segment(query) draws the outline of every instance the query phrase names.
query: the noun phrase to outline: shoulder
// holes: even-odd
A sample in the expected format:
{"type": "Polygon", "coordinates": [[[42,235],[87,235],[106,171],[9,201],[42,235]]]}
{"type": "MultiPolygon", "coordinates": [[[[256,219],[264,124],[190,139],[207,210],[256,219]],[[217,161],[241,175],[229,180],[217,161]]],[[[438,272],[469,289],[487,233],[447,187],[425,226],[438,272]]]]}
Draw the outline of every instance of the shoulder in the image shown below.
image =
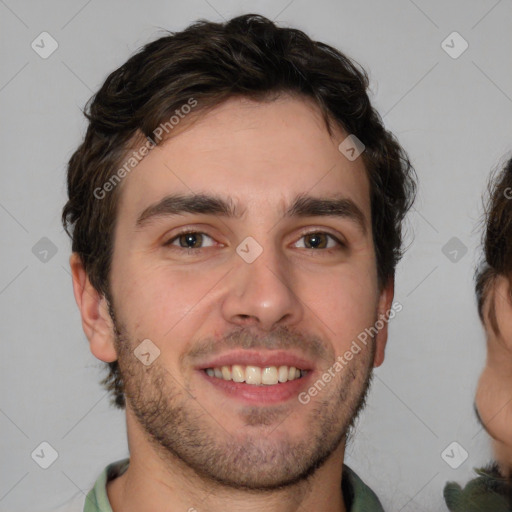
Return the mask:
{"type": "Polygon", "coordinates": [[[474,469],[478,476],[467,483],[464,488],[454,482],[448,482],[445,486],[443,493],[447,507],[452,512],[474,512],[482,510],[491,510],[494,512],[512,512],[512,487],[511,482],[507,481],[499,472],[496,464],[492,464],[484,468],[474,469]]]}

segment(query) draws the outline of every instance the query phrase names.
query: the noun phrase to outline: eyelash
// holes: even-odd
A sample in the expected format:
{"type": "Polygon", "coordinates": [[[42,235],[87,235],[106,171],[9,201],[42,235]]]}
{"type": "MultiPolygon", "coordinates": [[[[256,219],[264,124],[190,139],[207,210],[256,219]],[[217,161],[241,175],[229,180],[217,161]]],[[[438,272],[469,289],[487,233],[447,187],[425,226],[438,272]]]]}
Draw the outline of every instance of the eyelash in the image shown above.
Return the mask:
{"type": "MultiPolygon", "coordinates": [[[[166,247],[170,247],[174,250],[183,251],[181,250],[192,251],[195,253],[200,254],[207,248],[203,247],[194,249],[195,248],[190,248],[178,246],[174,246],[173,242],[179,239],[181,236],[189,234],[198,234],[205,235],[213,240],[215,239],[204,232],[191,230],[185,230],[180,232],[173,236],[173,237],[163,244],[166,247]]],[[[316,235],[321,234],[326,235],[333,240],[338,244],[337,248],[333,247],[323,248],[318,249],[306,248],[305,249],[320,251],[327,251],[335,249],[339,249],[338,250],[346,248],[346,244],[337,237],[331,233],[319,230],[313,231],[308,231],[301,233],[299,239],[303,238],[309,235],[316,235]]]]}

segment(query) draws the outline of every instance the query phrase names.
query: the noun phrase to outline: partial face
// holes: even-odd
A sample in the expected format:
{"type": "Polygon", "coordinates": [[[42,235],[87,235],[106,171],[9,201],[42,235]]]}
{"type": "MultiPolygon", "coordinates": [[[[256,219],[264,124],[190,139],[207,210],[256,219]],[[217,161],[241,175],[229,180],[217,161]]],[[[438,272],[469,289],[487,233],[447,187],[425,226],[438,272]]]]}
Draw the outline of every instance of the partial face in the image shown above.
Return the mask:
{"type": "Polygon", "coordinates": [[[494,441],[495,458],[503,467],[503,474],[510,474],[510,470],[512,458],[512,316],[512,299],[510,281],[506,276],[500,275],[494,279],[492,286],[488,293],[483,306],[484,325],[486,334],[487,348],[487,354],[486,363],[479,380],[475,400],[475,405],[482,423],[485,428],[494,441]],[[493,309],[498,331],[493,330],[489,318],[491,304],[493,309]]]}
{"type": "Polygon", "coordinates": [[[385,329],[349,358],[344,356],[360,333],[375,324],[379,314],[390,308],[391,290],[379,291],[370,217],[369,185],[361,157],[352,162],[340,153],[337,145],[348,136],[340,131],[331,139],[317,109],[301,99],[283,98],[271,103],[257,103],[244,99],[231,99],[150,153],[123,182],[116,229],[111,278],[111,287],[116,323],[121,335],[115,344],[127,394],[127,414],[134,414],[160,455],[172,461],[177,457],[201,475],[235,487],[270,488],[302,479],[339,447],[364,395],[375,356],[380,364],[385,342],[385,329]],[[144,339],[161,352],[147,367],[132,353],[144,339]],[[313,387],[326,371],[330,380],[313,387]]]}

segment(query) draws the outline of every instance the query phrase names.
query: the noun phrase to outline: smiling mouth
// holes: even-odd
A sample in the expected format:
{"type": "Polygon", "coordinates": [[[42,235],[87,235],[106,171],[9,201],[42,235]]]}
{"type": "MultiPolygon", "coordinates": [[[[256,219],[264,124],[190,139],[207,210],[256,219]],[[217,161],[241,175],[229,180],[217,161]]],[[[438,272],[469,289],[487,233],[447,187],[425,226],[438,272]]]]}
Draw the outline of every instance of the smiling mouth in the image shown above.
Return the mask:
{"type": "Polygon", "coordinates": [[[207,368],[203,370],[208,376],[227,381],[231,381],[259,386],[274,385],[300,379],[307,375],[308,371],[291,366],[282,365],[280,366],[271,366],[261,367],[250,365],[243,365],[236,364],[232,365],[212,368],[207,368]]]}

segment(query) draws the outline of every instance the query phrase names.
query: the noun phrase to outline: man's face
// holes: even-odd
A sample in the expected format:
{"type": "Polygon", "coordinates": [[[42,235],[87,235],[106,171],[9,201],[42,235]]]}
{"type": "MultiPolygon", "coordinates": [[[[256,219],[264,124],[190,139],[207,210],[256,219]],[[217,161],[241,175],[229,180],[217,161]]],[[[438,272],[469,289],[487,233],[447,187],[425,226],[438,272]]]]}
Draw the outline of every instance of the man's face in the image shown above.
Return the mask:
{"type": "Polygon", "coordinates": [[[382,361],[386,332],[382,332],[339,371],[331,370],[336,358],[344,354],[364,329],[374,325],[379,313],[390,307],[390,287],[379,291],[370,217],[369,185],[361,157],[352,162],[340,153],[337,146],[347,135],[338,130],[331,139],[317,109],[306,101],[284,97],[271,103],[257,103],[244,99],[231,99],[150,152],[123,182],[116,226],[110,283],[116,324],[121,335],[114,341],[125,385],[127,410],[161,456],[176,463],[177,458],[200,474],[232,486],[270,488],[302,479],[338,448],[365,394],[372,365],[382,361]],[[195,211],[179,211],[187,202],[164,198],[200,195],[226,202],[236,215],[217,212],[210,202],[193,200],[195,211]],[[159,356],[147,367],[132,353],[144,339],[160,350],[159,356]],[[333,378],[318,391],[299,400],[330,367],[333,378]],[[220,377],[223,365],[225,375],[250,382],[236,382],[220,377]],[[308,371],[297,380],[291,366],[308,371]],[[338,201],[337,205],[315,202],[308,199],[338,201]]]}

